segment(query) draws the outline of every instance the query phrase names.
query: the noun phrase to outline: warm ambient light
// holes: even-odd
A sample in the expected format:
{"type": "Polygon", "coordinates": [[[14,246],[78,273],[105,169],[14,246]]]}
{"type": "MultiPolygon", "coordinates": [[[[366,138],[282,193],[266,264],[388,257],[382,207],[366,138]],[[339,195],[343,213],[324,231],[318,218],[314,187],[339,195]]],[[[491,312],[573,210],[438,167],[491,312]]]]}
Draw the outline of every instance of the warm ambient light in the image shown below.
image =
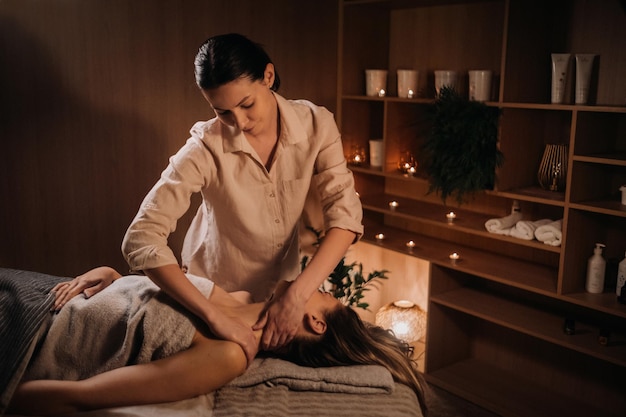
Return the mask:
{"type": "Polygon", "coordinates": [[[412,176],[416,174],[417,170],[418,164],[413,155],[408,151],[406,151],[401,154],[399,159],[397,165],[398,170],[403,174],[412,176]]]}
{"type": "Polygon", "coordinates": [[[378,96],[381,97],[385,97],[386,93],[387,92],[383,89],[380,89],[378,92],[378,96]]]}
{"type": "Polygon", "coordinates": [[[389,202],[389,207],[391,210],[395,210],[399,207],[399,203],[396,201],[393,201],[389,202]]]}
{"type": "Polygon", "coordinates": [[[409,250],[412,250],[414,247],[415,249],[416,243],[413,241],[411,240],[407,242],[406,245],[409,250]]]}
{"type": "Polygon", "coordinates": [[[456,218],[457,217],[455,213],[452,211],[450,211],[450,212],[446,214],[446,216],[448,224],[452,224],[456,218]]]}
{"type": "Polygon", "coordinates": [[[379,233],[375,235],[375,239],[378,241],[381,241],[385,239],[385,235],[383,233],[379,233]]]}
{"type": "Polygon", "coordinates": [[[407,300],[400,300],[391,303],[380,308],[376,314],[375,321],[376,325],[389,330],[393,331],[396,337],[408,343],[414,342],[419,340],[424,336],[426,329],[426,312],[414,303],[407,300]]]}
{"type": "Polygon", "coordinates": [[[351,152],[347,159],[349,164],[355,166],[359,166],[364,165],[367,159],[364,147],[358,145],[354,145],[351,152]]]}
{"type": "Polygon", "coordinates": [[[449,255],[450,260],[454,263],[460,259],[460,255],[456,252],[454,252],[449,255]]]}

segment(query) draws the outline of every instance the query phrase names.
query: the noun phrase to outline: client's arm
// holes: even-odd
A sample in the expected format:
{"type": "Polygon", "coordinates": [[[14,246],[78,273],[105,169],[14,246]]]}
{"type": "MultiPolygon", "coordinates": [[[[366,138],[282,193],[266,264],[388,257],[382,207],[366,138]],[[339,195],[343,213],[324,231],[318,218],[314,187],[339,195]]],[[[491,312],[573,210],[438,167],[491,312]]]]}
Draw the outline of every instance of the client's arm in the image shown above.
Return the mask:
{"type": "Polygon", "coordinates": [[[240,346],[233,342],[210,339],[197,332],[190,348],[163,359],[145,364],[128,366],[109,371],[81,381],[58,381],[44,380],[28,381],[18,386],[9,408],[10,413],[29,415],[58,415],[95,409],[176,401],[190,398],[211,392],[223,386],[245,371],[247,364],[247,358],[240,346]]]}
{"type": "Polygon", "coordinates": [[[55,302],[52,309],[54,311],[58,311],[70,300],[78,294],[83,293],[86,298],[88,298],[108,287],[114,281],[122,276],[113,268],[102,266],[90,270],[83,274],[78,276],[71,281],[68,281],[57,284],[53,289],[55,293],[55,302]]]}

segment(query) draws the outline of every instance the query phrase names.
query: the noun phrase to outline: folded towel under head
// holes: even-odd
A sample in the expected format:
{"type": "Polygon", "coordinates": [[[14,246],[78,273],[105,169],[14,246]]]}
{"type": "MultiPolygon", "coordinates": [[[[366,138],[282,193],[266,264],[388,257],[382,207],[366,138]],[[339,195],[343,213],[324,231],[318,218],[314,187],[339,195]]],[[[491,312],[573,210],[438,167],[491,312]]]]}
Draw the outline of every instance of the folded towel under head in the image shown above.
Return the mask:
{"type": "Polygon", "coordinates": [[[283,385],[292,390],[363,394],[370,394],[391,393],[394,388],[394,382],[390,372],[382,366],[374,365],[361,365],[312,368],[300,366],[288,361],[275,358],[256,358],[245,373],[227,385],[243,388],[260,384],[283,385]]]}

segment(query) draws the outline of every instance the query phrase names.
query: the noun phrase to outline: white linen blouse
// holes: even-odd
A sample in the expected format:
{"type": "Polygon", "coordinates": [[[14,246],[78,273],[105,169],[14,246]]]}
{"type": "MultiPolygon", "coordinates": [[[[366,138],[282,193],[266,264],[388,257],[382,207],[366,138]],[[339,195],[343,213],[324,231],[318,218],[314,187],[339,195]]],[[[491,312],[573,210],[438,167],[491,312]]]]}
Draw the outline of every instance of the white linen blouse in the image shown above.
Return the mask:
{"type": "Polygon", "coordinates": [[[352,172],[347,167],[340,135],[332,114],[324,108],[305,100],[287,100],[275,93],[280,116],[281,129],[276,151],[269,172],[239,128],[224,125],[216,119],[196,123],[187,142],[170,160],[160,179],[145,198],[123,241],[122,250],[131,270],[140,271],[179,262],[166,242],[169,234],[175,230],[177,221],[189,209],[191,194],[201,192],[202,201],[185,237],[181,256],[183,269],[192,274],[209,278],[227,291],[249,291],[255,301],[261,301],[270,295],[279,280],[294,280],[299,272],[299,225],[311,186],[322,209],[325,229],[340,228],[357,233],[357,240],[363,232],[361,203],[355,190],[352,172]]]}

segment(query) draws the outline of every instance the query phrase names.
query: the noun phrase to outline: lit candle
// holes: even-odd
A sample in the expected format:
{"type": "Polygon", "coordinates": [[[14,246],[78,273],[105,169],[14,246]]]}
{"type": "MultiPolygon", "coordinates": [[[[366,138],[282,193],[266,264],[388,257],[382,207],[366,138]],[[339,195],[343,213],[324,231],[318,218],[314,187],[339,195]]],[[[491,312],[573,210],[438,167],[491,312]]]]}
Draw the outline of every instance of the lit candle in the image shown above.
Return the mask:
{"type": "Polygon", "coordinates": [[[456,218],[456,214],[452,211],[450,211],[450,212],[446,214],[447,222],[450,224],[452,224],[456,218]]]}
{"type": "Polygon", "coordinates": [[[454,252],[450,254],[449,257],[452,262],[455,263],[460,259],[460,255],[458,253],[454,252]]]}
{"type": "Polygon", "coordinates": [[[380,89],[378,93],[378,96],[381,97],[385,97],[386,93],[387,92],[383,89],[380,89]]]}
{"type": "Polygon", "coordinates": [[[412,166],[408,169],[408,174],[412,176],[414,176],[416,172],[416,168],[412,166]]]}
{"type": "Polygon", "coordinates": [[[416,245],[417,244],[413,241],[411,240],[407,242],[406,245],[409,251],[412,251],[413,249],[416,245]]]}
{"type": "Polygon", "coordinates": [[[396,201],[391,201],[389,204],[389,208],[393,211],[395,211],[399,205],[400,204],[396,201]]]}
{"type": "Polygon", "coordinates": [[[375,235],[375,239],[379,242],[381,242],[385,239],[385,235],[383,233],[379,233],[375,235]]]}
{"type": "Polygon", "coordinates": [[[365,151],[363,147],[358,145],[354,145],[352,150],[348,158],[347,157],[348,161],[351,165],[360,166],[366,162],[366,155],[365,151]]]}
{"type": "Polygon", "coordinates": [[[401,154],[397,164],[398,169],[401,173],[406,174],[411,174],[415,173],[418,165],[413,155],[408,151],[406,151],[401,154]]]}
{"type": "Polygon", "coordinates": [[[408,98],[413,98],[414,96],[414,91],[411,89],[409,89],[408,92],[408,98]]]}

